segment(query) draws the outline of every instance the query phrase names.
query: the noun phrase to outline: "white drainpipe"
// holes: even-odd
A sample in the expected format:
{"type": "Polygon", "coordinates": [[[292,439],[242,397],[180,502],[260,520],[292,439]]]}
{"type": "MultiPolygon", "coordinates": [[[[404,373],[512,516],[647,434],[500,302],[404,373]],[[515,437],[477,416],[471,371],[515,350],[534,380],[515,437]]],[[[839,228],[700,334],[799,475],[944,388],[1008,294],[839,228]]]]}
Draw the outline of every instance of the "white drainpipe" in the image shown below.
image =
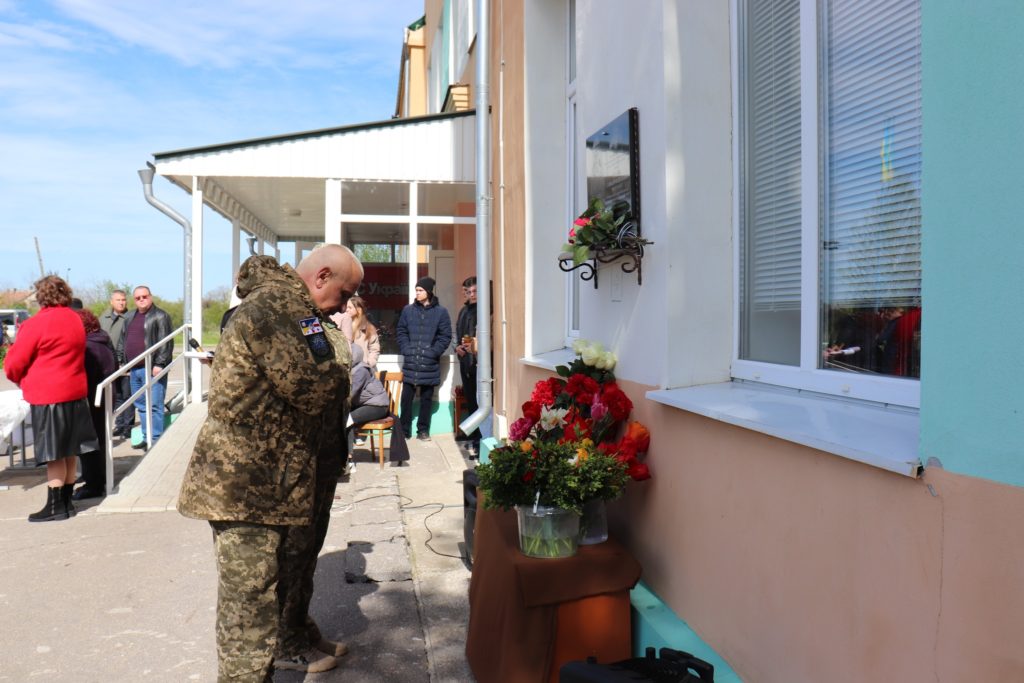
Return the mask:
{"type": "MultiPolygon", "coordinates": [[[[192,223],[171,207],[155,197],[152,188],[155,171],[151,166],[137,171],[143,184],[145,199],[150,204],[182,226],[184,233],[184,275],[183,312],[184,322],[191,325],[192,319],[190,302],[192,287],[191,256],[192,246],[192,223]]],[[[195,337],[195,330],[190,329],[190,334],[195,337]]]]}
{"type": "Polygon", "coordinates": [[[491,353],[491,260],[490,134],[489,95],[489,23],[490,5],[489,0],[476,0],[477,31],[475,52],[476,60],[476,86],[475,109],[476,143],[476,268],[478,300],[477,305],[477,334],[478,354],[477,379],[478,409],[459,424],[459,428],[466,434],[471,433],[491,416],[493,401],[493,377],[491,353]]]}

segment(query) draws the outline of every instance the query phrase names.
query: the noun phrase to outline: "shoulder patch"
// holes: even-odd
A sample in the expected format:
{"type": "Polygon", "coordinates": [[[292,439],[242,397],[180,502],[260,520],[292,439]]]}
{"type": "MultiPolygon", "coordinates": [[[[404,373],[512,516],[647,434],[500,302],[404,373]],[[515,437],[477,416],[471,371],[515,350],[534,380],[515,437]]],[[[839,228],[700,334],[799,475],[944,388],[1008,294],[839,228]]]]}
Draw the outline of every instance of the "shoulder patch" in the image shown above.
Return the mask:
{"type": "Polygon", "coordinates": [[[299,325],[310,349],[316,359],[323,360],[332,357],[332,348],[327,338],[320,320],[316,316],[299,320],[299,325]]]}

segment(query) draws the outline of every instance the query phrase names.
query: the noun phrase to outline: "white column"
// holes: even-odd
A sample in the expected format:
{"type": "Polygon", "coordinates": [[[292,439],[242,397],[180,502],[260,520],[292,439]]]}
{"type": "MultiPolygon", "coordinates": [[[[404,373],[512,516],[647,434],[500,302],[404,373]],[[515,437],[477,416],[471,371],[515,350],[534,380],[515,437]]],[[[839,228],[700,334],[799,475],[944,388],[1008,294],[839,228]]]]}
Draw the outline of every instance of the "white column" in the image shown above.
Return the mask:
{"type": "Polygon", "coordinates": [[[410,302],[415,298],[415,284],[418,278],[418,182],[412,181],[409,185],[409,257],[408,261],[409,275],[409,282],[410,302]]]}
{"type": "Polygon", "coordinates": [[[232,286],[236,281],[239,268],[241,261],[241,230],[239,221],[236,219],[232,219],[232,279],[231,277],[232,286]]]}
{"type": "Polygon", "coordinates": [[[263,237],[259,237],[257,243],[257,254],[261,255],[265,255],[265,241],[263,237]]]}
{"type": "Polygon", "coordinates": [[[280,263],[281,257],[281,252],[278,244],[276,242],[273,246],[274,250],[274,254],[275,260],[279,263],[280,263]]]}
{"type": "Polygon", "coordinates": [[[325,224],[324,243],[342,244],[342,226],[341,222],[342,204],[342,183],[340,179],[329,178],[325,180],[325,224]]]}
{"type": "Polygon", "coordinates": [[[294,258],[293,267],[298,265],[301,260],[303,248],[301,242],[294,242],[294,258]]]}
{"type": "MultiPolygon", "coordinates": [[[[202,339],[203,240],[203,192],[201,188],[201,179],[193,176],[192,209],[192,264],[191,291],[185,294],[189,297],[193,327],[191,331],[192,336],[198,340],[202,339]]],[[[198,403],[202,400],[202,366],[197,362],[191,362],[191,400],[198,403]]]]}

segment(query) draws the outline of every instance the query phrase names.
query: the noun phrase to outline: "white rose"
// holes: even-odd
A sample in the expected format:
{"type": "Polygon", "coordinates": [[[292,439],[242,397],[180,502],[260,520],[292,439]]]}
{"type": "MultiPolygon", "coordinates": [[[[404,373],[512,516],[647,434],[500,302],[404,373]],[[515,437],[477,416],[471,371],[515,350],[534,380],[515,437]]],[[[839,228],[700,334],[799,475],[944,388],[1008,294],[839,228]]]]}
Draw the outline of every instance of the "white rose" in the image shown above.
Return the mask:
{"type": "Polygon", "coordinates": [[[605,369],[610,370],[614,369],[617,363],[617,359],[614,353],[609,351],[604,354],[605,369]]]}
{"type": "Polygon", "coordinates": [[[583,350],[580,355],[585,365],[594,366],[596,361],[602,353],[593,346],[589,346],[583,350]]]}
{"type": "Polygon", "coordinates": [[[589,346],[589,342],[582,339],[578,339],[573,342],[572,347],[574,354],[580,355],[583,351],[583,350],[589,346]]]}
{"type": "Polygon", "coordinates": [[[606,354],[598,354],[594,364],[595,367],[602,370],[607,369],[607,358],[606,354]]]}

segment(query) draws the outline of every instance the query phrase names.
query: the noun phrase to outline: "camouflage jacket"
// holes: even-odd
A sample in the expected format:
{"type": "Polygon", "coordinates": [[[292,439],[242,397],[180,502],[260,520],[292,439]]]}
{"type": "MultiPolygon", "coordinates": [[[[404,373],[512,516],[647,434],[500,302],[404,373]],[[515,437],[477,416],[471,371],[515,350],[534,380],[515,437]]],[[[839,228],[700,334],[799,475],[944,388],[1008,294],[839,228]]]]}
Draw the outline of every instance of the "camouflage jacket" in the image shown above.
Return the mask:
{"type": "Polygon", "coordinates": [[[342,413],[349,388],[348,358],[339,358],[338,344],[331,344],[322,328],[322,316],[311,300],[303,282],[288,265],[280,266],[269,256],[253,256],[239,270],[238,291],[243,300],[221,336],[212,369],[207,418],[200,431],[179,495],[178,509],[183,515],[199,519],[242,521],[274,525],[304,525],[312,522],[312,508],[318,455],[324,440],[325,416],[342,413]]]}

